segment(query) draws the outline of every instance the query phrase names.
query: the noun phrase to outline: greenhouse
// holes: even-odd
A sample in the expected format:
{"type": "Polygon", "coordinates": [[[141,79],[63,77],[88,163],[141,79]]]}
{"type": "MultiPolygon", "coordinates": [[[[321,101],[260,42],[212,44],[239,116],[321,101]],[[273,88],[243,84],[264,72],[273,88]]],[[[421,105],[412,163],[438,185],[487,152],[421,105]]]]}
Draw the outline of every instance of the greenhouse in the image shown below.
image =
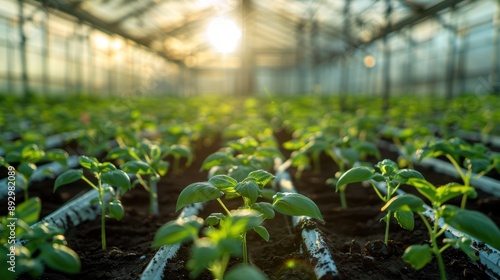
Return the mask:
{"type": "Polygon", "coordinates": [[[293,279],[500,279],[500,0],[115,0],[3,0],[0,9],[0,152],[0,279],[226,279],[230,280],[293,279]]]}

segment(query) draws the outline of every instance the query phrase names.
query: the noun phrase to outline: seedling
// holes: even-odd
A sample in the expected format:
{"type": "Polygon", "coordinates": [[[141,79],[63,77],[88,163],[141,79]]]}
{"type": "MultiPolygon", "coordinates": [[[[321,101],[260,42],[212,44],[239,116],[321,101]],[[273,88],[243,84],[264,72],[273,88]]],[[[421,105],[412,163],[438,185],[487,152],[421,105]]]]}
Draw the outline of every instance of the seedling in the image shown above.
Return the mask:
{"type": "Polygon", "coordinates": [[[46,265],[52,269],[66,273],[74,274],[80,272],[80,261],[78,256],[73,250],[68,247],[62,230],[46,223],[37,223],[41,209],[41,203],[39,198],[32,198],[25,201],[17,206],[14,215],[0,217],[0,243],[3,244],[0,248],[0,268],[2,271],[2,279],[11,280],[23,274],[28,274],[33,277],[37,277],[42,274],[46,265]],[[16,237],[22,239],[23,243],[16,242],[16,237]]]}
{"type": "MultiPolygon", "coordinates": [[[[60,149],[53,149],[45,151],[36,144],[27,144],[19,151],[13,151],[7,154],[4,162],[13,163],[19,163],[16,169],[16,185],[23,189],[25,201],[29,199],[29,194],[28,189],[29,185],[32,181],[33,175],[38,168],[36,164],[41,161],[52,162],[59,162],[63,167],[67,166],[68,153],[60,149]]],[[[51,170],[43,170],[50,175],[51,175],[51,170]]]]}
{"type": "Polygon", "coordinates": [[[242,257],[242,240],[241,236],[251,229],[259,226],[263,220],[261,213],[257,211],[248,209],[230,211],[228,216],[218,213],[210,215],[206,220],[194,216],[169,222],[161,227],[155,235],[152,247],[158,247],[165,245],[172,244],[194,240],[190,255],[190,259],[187,263],[187,268],[191,270],[190,277],[195,278],[207,268],[215,279],[228,279],[228,277],[240,277],[230,279],[241,279],[241,276],[249,276],[241,273],[247,272],[252,275],[251,279],[267,279],[263,273],[252,265],[244,264],[238,268],[234,268],[225,275],[228,264],[231,257],[242,257]],[[199,237],[198,232],[204,224],[207,226],[204,231],[203,237],[199,237]]]}
{"type": "Polygon", "coordinates": [[[106,250],[106,240],[105,227],[106,209],[109,217],[119,220],[124,216],[124,210],[119,197],[125,192],[129,190],[131,186],[129,177],[125,172],[116,168],[112,163],[106,162],[100,163],[96,158],[84,156],[80,156],[79,160],[80,164],[84,169],[89,170],[97,181],[97,185],[95,184],[85,176],[82,169],[71,169],[58,176],[54,185],[54,191],[58,189],[59,187],[76,181],[80,179],[84,180],[85,182],[99,193],[98,200],[101,207],[101,234],[102,250],[106,250]],[[112,199],[108,201],[107,194],[111,195],[112,199]],[[118,191],[116,193],[113,187],[116,187],[118,191]]]}
{"type": "Polygon", "coordinates": [[[161,146],[144,141],[138,144],[136,148],[128,147],[122,147],[112,150],[107,156],[112,159],[121,159],[128,161],[120,167],[125,172],[135,174],[138,178],[133,182],[133,186],[140,184],[149,194],[150,199],[149,214],[156,216],[159,214],[157,184],[162,176],[166,176],[170,163],[164,160],[169,155],[174,156],[174,171],[179,170],[180,160],[183,157],[187,159],[186,165],[189,166],[192,160],[192,154],[188,147],[181,145],[161,146]],[[146,178],[143,177],[146,174],[146,178]]]}
{"type": "Polygon", "coordinates": [[[241,181],[247,177],[249,173],[260,169],[267,170],[273,168],[275,158],[283,158],[281,152],[271,143],[261,142],[251,136],[247,136],[236,140],[229,141],[226,148],[212,154],[207,157],[202,164],[201,170],[210,170],[213,166],[217,169],[215,174],[227,174],[238,181],[241,181]]]}
{"type": "Polygon", "coordinates": [[[434,215],[434,222],[432,225],[423,214],[426,210],[424,206],[425,202],[420,198],[414,195],[408,194],[395,197],[390,200],[382,207],[381,211],[410,211],[419,215],[428,231],[431,244],[416,245],[412,245],[407,248],[403,256],[403,260],[408,263],[417,270],[421,269],[431,261],[433,255],[437,258],[441,279],[446,279],[446,273],[442,255],[443,251],[452,246],[458,247],[470,257],[474,260],[478,259],[471,247],[472,242],[468,237],[452,238],[447,238],[443,239],[444,245],[439,248],[438,239],[450,225],[451,226],[500,250],[500,230],[493,221],[480,212],[463,209],[452,205],[443,204],[452,198],[464,195],[475,199],[477,195],[473,187],[452,183],[436,188],[435,186],[423,179],[411,178],[405,183],[414,186],[425,197],[431,202],[434,215]],[[444,220],[444,225],[440,230],[438,223],[440,219],[444,220]]]}
{"type": "MultiPolygon", "coordinates": [[[[341,176],[337,182],[336,187],[337,189],[348,184],[369,181],[378,197],[386,204],[394,195],[402,183],[404,183],[411,178],[418,178],[423,179],[422,174],[415,170],[411,169],[403,169],[399,170],[397,164],[391,160],[386,159],[374,165],[381,171],[379,173],[370,168],[362,166],[351,168],[343,174],[341,176]],[[375,182],[386,182],[386,193],[384,196],[375,185],[375,182]]],[[[412,230],[414,226],[414,219],[413,214],[409,211],[400,210],[396,211],[388,211],[383,220],[386,224],[384,243],[388,245],[389,229],[391,216],[393,215],[401,227],[405,229],[412,230]]]]}
{"type": "MultiPolygon", "coordinates": [[[[294,193],[276,193],[272,199],[272,203],[264,202],[257,202],[257,198],[262,197],[263,190],[273,178],[273,175],[263,170],[257,170],[249,173],[248,176],[239,182],[235,179],[226,175],[215,175],[206,182],[201,182],[188,185],[180,194],[177,201],[176,209],[177,211],[188,205],[199,202],[203,202],[213,200],[217,200],[226,214],[216,213],[212,214],[204,221],[209,227],[207,233],[214,238],[223,232],[232,232],[232,234],[223,233],[224,236],[238,236],[238,244],[242,250],[243,263],[248,265],[248,258],[246,238],[247,231],[252,229],[265,240],[269,241],[270,236],[266,228],[261,225],[264,220],[274,218],[276,211],[286,215],[301,215],[308,216],[322,220],[321,214],[316,204],[311,200],[305,196],[294,193]],[[250,212],[240,212],[235,216],[235,212],[228,209],[220,198],[225,195],[232,198],[241,197],[243,201],[243,206],[239,208],[250,212]],[[252,218],[246,218],[248,222],[238,222],[240,213],[247,213],[244,215],[252,218]],[[213,229],[218,225],[220,226],[218,230],[213,229]]],[[[171,222],[169,226],[165,226],[157,232],[157,236],[168,236],[174,225],[179,225],[171,222]]],[[[223,263],[227,263],[229,256],[237,251],[233,248],[221,248],[225,251],[223,263]]],[[[157,241],[155,245],[173,244],[174,242],[157,241]]],[[[202,266],[206,267],[206,263],[202,263],[202,266]]]]}
{"type": "MultiPolygon", "coordinates": [[[[439,140],[429,143],[417,151],[418,160],[420,160],[426,157],[432,157],[436,158],[440,156],[445,156],[453,165],[460,176],[465,186],[469,186],[472,179],[479,178],[495,168],[500,171],[500,155],[491,153],[487,147],[482,144],[477,143],[472,145],[459,138],[454,138],[447,140],[439,140]],[[459,162],[463,160],[463,166],[467,169],[464,173],[459,163],[459,162]]],[[[464,210],[467,200],[467,196],[463,194],[460,207],[464,210]]]]}

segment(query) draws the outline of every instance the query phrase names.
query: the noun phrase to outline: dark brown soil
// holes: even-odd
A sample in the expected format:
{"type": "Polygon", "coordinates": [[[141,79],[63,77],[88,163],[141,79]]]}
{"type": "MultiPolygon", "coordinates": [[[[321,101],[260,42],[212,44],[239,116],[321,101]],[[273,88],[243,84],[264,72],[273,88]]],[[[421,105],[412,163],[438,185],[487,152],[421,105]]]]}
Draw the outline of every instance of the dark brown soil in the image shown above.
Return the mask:
{"type": "MultiPolygon", "coordinates": [[[[325,233],[330,250],[339,269],[341,279],[440,279],[436,261],[417,272],[400,259],[407,245],[427,243],[428,236],[425,229],[418,219],[413,232],[403,230],[396,224],[391,224],[390,243],[388,247],[381,245],[385,226],[380,220],[384,214],[380,211],[382,203],[370,187],[365,187],[360,184],[349,186],[346,192],[348,205],[347,209],[340,208],[339,197],[331,186],[326,185],[325,181],[336,173],[336,168],[328,158],[322,157],[321,172],[306,171],[295,183],[298,192],[308,196],[318,204],[326,222],[318,224],[319,229],[325,233]]],[[[126,216],[120,222],[110,219],[106,220],[106,228],[108,247],[106,251],[101,251],[100,230],[100,219],[85,223],[66,232],[67,244],[80,255],[83,270],[77,275],[65,275],[49,270],[39,279],[137,279],[140,275],[156,251],[150,247],[155,232],[165,222],[176,218],[178,214],[174,212],[175,204],[179,192],[190,183],[206,180],[207,172],[199,172],[199,168],[204,158],[221,146],[217,143],[197,151],[198,158],[193,165],[181,174],[168,174],[159,184],[160,216],[156,218],[148,217],[147,213],[148,199],[147,193],[141,188],[134,189],[123,197],[122,202],[126,209],[126,216]]],[[[265,222],[272,239],[268,242],[263,241],[255,233],[249,233],[248,240],[251,261],[272,279],[315,279],[308,258],[299,253],[300,241],[290,227],[291,222],[288,217],[277,215],[274,219],[265,222]]],[[[448,275],[448,279],[489,279],[479,267],[470,262],[464,254],[454,249],[448,249],[444,255],[448,275]]],[[[189,245],[183,245],[177,256],[167,264],[165,271],[166,279],[189,279],[189,272],[185,267],[189,252],[189,245]]],[[[470,208],[484,211],[499,224],[500,212],[498,199],[485,196],[469,203],[470,208]]],[[[457,179],[434,173],[432,170],[420,170],[429,181],[437,185],[444,184],[457,179]]],[[[199,216],[204,218],[213,212],[221,212],[220,206],[215,203],[209,203],[199,216]]],[[[384,156],[395,159],[394,154],[384,151],[384,156]]],[[[198,279],[211,279],[209,274],[205,273],[198,279]]],[[[52,202],[44,198],[42,203],[47,204],[52,202]]],[[[43,205],[48,209],[59,207],[43,205]]],[[[61,194],[58,202],[65,201],[61,194]]],[[[238,202],[228,202],[235,207],[238,202]]],[[[47,189],[53,189],[49,182],[47,189]]],[[[295,170],[291,169],[292,177],[295,170]]]]}

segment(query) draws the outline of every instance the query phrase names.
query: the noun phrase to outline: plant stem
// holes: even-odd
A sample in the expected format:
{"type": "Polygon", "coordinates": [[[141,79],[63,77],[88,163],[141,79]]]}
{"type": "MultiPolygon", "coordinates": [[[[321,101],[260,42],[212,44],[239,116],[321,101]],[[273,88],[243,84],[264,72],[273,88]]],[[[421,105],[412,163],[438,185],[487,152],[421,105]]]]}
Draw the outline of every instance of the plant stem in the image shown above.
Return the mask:
{"type": "Polygon", "coordinates": [[[102,250],[105,251],[107,246],[106,245],[105,223],[105,218],[106,208],[104,198],[104,190],[102,187],[100,178],[98,179],[99,193],[99,198],[101,205],[101,236],[102,250]]]}
{"type": "Polygon", "coordinates": [[[217,200],[219,203],[221,205],[228,215],[229,216],[231,216],[231,213],[230,212],[220,198],[217,198],[217,200]]]}
{"type": "Polygon", "coordinates": [[[149,190],[150,200],[149,213],[154,216],[158,216],[159,214],[158,200],[157,191],[157,181],[155,178],[151,178],[150,181],[150,185],[149,190]]]}
{"type": "Polygon", "coordinates": [[[243,263],[246,265],[248,265],[248,257],[247,246],[246,237],[246,233],[245,231],[242,235],[242,239],[243,253],[243,263]]]}
{"type": "Polygon", "coordinates": [[[345,193],[345,185],[340,187],[340,196],[341,208],[347,208],[347,203],[345,193]]]}
{"type": "Polygon", "coordinates": [[[390,223],[391,211],[388,211],[387,215],[386,216],[386,226],[384,239],[384,243],[387,245],[388,245],[388,241],[389,233],[390,223]]]}

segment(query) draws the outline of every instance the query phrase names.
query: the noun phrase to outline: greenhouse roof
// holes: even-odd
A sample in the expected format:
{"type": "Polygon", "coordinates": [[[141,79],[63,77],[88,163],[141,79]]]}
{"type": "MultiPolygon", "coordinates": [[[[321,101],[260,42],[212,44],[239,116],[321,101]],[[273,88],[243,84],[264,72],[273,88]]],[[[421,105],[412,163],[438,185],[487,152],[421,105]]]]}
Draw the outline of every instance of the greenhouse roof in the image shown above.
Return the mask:
{"type": "Polygon", "coordinates": [[[256,66],[284,67],[295,64],[309,54],[314,53],[314,59],[320,61],[335,57],[352,49],[374,41],[393,31],[412,25],[426,18],[437,15],[443,10],[466,1],[462,0],[377,0],[327,0],[315,1],[285,0],[186,0],[96,0],[92,1],[70,0],[61,1],[38,0],[46,7],[72,16],[110,34],[118,35],[154,50],[172,61],[192,67],[238,67],[242,64],[241,55],[250,52],[256,66]],[[215,35],[206,35],[210,25],[215,25],[215,35]],[[213,47],[218,44],[222,46],[223,55],[213,47]],[[219,19],[218,26],[212,20],[219,19]],[[234,51],[228,47],[235,47],[234,51]]]}

